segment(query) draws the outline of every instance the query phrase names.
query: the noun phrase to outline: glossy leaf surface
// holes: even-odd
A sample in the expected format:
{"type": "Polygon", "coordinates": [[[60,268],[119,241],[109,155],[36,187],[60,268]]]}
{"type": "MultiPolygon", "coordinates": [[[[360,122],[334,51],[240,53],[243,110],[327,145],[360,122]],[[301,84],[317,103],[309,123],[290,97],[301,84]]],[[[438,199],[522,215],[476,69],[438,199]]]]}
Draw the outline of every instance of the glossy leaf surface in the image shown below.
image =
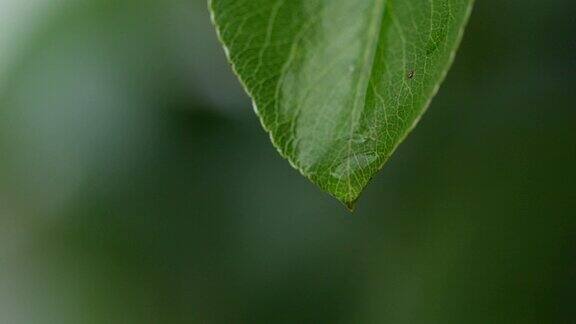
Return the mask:
{"type": "Polygon", "coordinates": [[[453,60],[473,4],[473,0],[212,0],[210,4],[214,22],[232,65],[253,100],[255,109],[277,149],[305,176],[351,208],[370,179],[380,170],[396,148],[417,123],[437,91],[453,60]]]}

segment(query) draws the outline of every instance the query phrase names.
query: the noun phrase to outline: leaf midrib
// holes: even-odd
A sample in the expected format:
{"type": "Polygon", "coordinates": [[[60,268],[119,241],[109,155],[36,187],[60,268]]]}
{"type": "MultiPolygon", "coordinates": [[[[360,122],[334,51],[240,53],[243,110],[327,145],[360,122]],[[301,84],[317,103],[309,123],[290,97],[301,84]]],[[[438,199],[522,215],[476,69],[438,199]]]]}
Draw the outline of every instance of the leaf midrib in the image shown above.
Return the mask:
{"type": "MultiPolygon", "coordinates": [[[[348,199],[353,196],[353,187],[351,183],[353,174],[351,171],[351,160],[353,148],[352,146],[356,124],[356,116],[357,112],[360,107],[365,107],[366,103],[367,94],[369,90],[369,84],[374,70],[375,58],[379,45],[379,41],[381,34],[382,23],[386,6],[387,0],[374,0],[374,8],[368,30],[367,44],[363,59],[362,58],[363,65],[361,70],[358,84],[356,90],[350,118],[350,131],[348,141],[347,165],[349,178],[347,180],[348,199]]],[[[352,204],[351,200],[349,203],[352,204]]]]}

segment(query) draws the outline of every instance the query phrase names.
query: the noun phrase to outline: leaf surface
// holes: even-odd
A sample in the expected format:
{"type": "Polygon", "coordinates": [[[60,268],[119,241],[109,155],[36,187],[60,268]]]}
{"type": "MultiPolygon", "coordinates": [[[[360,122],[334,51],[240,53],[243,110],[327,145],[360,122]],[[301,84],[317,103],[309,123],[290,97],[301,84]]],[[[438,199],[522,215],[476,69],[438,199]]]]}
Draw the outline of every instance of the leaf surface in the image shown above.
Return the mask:
{"type": "Polygon", "coordinates": [[[473,4],[473,0],[211,0],[210,5],[214,22],[229,59],[246,90],[253,100],[255,110],[277,149],[305,176],[351,208],[368,182],[383,166],[397,147],[417,123],[436,93],[452,62],[461,38],[473,4]]]}

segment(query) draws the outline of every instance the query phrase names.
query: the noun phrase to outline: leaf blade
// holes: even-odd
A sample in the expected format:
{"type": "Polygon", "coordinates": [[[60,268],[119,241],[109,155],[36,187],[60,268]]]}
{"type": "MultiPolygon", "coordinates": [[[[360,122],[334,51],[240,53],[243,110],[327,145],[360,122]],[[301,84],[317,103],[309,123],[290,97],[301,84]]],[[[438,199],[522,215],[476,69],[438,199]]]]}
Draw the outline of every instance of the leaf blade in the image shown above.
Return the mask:
{"type": "Polygon", "coordinates": [[[292,165],[313,182],[352,209],[361,192],[417,123],[437,91],[453,60],[473,4],[473,0],[250,0],[211,0],[210,5],[213,19],[232,66],[253,100],[255,110],[277,149],[292,165]]]}

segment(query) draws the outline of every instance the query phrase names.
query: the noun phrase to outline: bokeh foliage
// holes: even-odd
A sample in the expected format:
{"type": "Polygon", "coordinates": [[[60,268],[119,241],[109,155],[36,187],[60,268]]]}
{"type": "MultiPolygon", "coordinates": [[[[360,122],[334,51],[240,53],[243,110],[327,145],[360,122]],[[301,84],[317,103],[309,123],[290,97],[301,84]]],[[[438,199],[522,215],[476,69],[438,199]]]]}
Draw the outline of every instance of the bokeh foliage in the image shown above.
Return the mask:
{"type": "Polygon", "coordinates": [[[34,14],[17,9],[0,11],[7,33],[19,36],[0,38],[0,250],[0,322],[5,323],[372,323],[569,323],[574,317],[576,226],[576,142],[575,46],[572,35],[576,25],[572,14],[576,4],[564,1],[478,0],[463,47],[445,85],[423,121],[367,191],[353,217],[336,202],[301,178],[273,149],[229,69],[213,33],[204,0],[38,2],[34,14]]]}

